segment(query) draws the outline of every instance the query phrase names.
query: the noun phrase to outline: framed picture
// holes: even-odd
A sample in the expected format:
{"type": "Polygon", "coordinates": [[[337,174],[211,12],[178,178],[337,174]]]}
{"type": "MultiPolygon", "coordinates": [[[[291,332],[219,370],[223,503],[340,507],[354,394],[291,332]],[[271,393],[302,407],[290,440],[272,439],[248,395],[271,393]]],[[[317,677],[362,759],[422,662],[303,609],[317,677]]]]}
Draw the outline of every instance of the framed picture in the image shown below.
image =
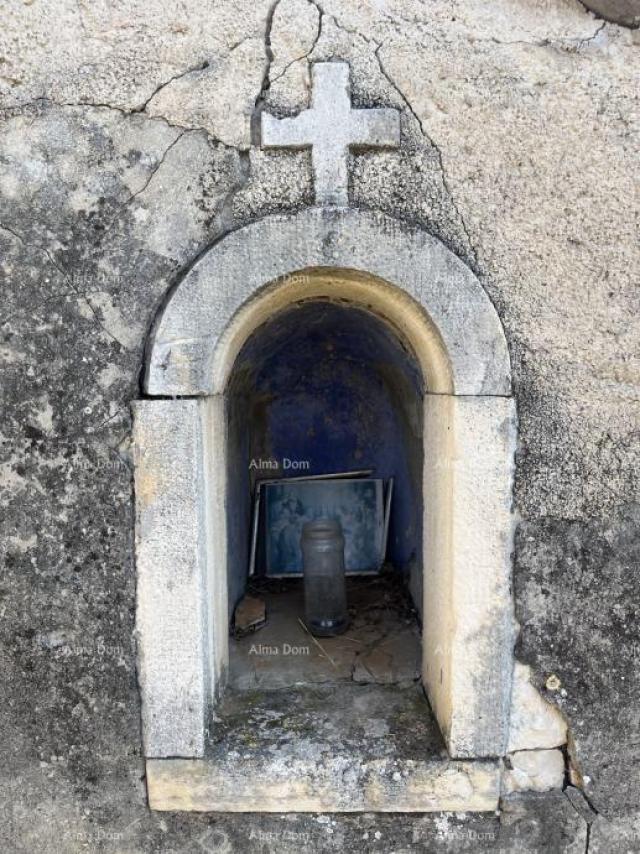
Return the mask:
{"type": "Polygon", "coordinates": [[[385,558],[385,511],[382,479],[359,478],[353,479],[285,480],[261,485],[264,496],[265,567],[267,576],[290,576],[303,573],[300,541],[303,523],[321,518],[331,518],[340,522],[345,540],[345,566],[348,573],[378,573],[385,558]]]}

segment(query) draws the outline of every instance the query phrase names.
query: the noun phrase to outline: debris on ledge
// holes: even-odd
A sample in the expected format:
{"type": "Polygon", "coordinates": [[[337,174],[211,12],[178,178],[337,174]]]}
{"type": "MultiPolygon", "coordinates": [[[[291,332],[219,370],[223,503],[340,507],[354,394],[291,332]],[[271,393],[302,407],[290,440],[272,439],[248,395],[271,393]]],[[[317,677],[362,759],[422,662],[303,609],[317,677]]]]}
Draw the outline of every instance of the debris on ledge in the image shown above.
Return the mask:
{"type": "Polygon", "coordinates": [[[240,638],[257,631],[266,624],[266,609],[264,600],[251,596],[244,596],[237,605],[234,614],[234,628],[233,633],[236,638],[240,638]]]}

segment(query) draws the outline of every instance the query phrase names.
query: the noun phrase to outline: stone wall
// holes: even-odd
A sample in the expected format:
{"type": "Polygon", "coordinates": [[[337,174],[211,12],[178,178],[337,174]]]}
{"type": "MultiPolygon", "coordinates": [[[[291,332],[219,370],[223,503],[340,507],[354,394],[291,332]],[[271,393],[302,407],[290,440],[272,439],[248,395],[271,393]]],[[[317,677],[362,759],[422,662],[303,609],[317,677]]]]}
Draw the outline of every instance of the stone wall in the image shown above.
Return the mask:
{"type": "Polygon", "coordinates": [[[486,3],[395,0],[387,4],[335,1],[124,3],[17,0],[2,5],[0,172],[1,355],[3,360],[1,654],[0,714],[3,745],[0,839],[8,852],[141,852],[351,850],[374,851],[640,851],[637,666],[640,655],[637,615],[639,417],[637,183],[638,135],[638,31],[598,18],[575,0],[498,0],[486,3]],[[475,270],[501,315],[511,351],[520,425],[516,500],[519,514],[514,585],[521,632],[516,655],[531,666],[537,686],[568,718],[574,762],[582,773],[564,793],[510,796],[500,816],[209,816],[152,814],[146,809],[133,631],[134,586],[130,402],[139,397],[144,344],[150,325],[168,289],[201,252],[228,230],[273,211],[298,209],[312,202],[310,159],[306,153],[263,152],[251,145],[260,108],[285,116],[305,106],[310,60],[348,60],[355,104],[401,108],[402,150],[353,156],[352,203],[419,223],[446,243],[475,270]]]}

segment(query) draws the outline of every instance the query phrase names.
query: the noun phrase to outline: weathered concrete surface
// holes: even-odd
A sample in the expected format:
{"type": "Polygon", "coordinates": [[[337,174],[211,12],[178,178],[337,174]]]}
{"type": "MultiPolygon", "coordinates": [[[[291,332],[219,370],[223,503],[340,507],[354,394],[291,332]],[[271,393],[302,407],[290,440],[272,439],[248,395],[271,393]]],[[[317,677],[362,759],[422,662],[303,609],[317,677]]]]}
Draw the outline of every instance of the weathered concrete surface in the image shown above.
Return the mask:
{"type": "Polygon", "coordinates": [[[149,760],[146,765],[150,802],[155,809],[227,812],[364,812],[495,811],[498,804],[501,768],[497,760],[454,762],[449,757],[420,685],[410,683],[403,686],[344,684],[310,684],[274,690],[229,691],[215,711],[214,738],[204,758],[191,760],[149,760]]]}
{"type": "Polygon", "coordinates": [[[637,851],[640,847],[640,816],[636,810],[621,818],[617,818],[611,821],[594,815],[591,827],[589,850],[592,854],[626,854],[637,851]]]}
{"type": "Polygon", "coordinates": [[[145,332],[170,285],[203,250],[229,228],[270,212],[311,203],[310,161],[306,154],[251,152],[249,158],[214,137],[248,145],[245,107],[251,98],[284,115],[307,106],[307,57],[351,61],[355,104],[399,107],[404,147],[398,152],[353,157],[352,192],[356,203],[421,223],[476,268],[501,317],[511,351],[520,423],[516,505],[522,517],[515,548],[515,593],[521,635],[518,652],[540,687],[553,672],[562,686],[545,694],[565,712],[591,800],[602,813],[591,828],[592,851],[637,849],[638,648],[637,589],[639,502],[637,477],[638,369],[638,247],[634,230],[638,204],[632,190],[638,159],[637,32],[602,22],[573,0],[479,4],[399,2],[386,6],[330,1],[317,5],[281,0],[269,28],[266,2],[130,6],[62,2],[13,4],[3,20],[2,104],[11,108],[43,96],[49,100],[7,113],[0,134],[3,404],[1,695],[3,761],[0,833],[4,850],[20,852],[127,852],[261,849],[282,852],[308,850],[585,851],[586,821],[563,794],[509,797],[500,816],[218,817],[151,814],[146,807],[132,641],[134,591],[129,402],[137,396],[145,332]],[[223,69],[236,42],[258,38],[243,73],[230,74],[240,91],[227,108],[210,91],[196,114],[173,117],[215,134],[169,127],[155,112],[153,92],[177,74],[199,81],[205,60],[223,69]],[[100,107],[57,107],[55,102],[104,104],[100,107]]]}

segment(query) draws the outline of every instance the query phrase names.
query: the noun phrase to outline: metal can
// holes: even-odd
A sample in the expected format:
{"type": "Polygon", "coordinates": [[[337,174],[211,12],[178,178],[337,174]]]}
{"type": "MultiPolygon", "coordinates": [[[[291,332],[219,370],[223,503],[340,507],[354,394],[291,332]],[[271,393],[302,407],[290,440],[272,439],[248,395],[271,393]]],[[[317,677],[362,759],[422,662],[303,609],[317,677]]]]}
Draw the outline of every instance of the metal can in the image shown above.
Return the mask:
{"type": "Polygon", "coordinates": [[[344,537],[340,523],[334,520],[323,518],[304,524],[302,529],[301,544],[303,559],[305,614],[308,628],[314,636],[331,637],[343,633],[349,626],[347,603],[344,556],[344,537]]]}

